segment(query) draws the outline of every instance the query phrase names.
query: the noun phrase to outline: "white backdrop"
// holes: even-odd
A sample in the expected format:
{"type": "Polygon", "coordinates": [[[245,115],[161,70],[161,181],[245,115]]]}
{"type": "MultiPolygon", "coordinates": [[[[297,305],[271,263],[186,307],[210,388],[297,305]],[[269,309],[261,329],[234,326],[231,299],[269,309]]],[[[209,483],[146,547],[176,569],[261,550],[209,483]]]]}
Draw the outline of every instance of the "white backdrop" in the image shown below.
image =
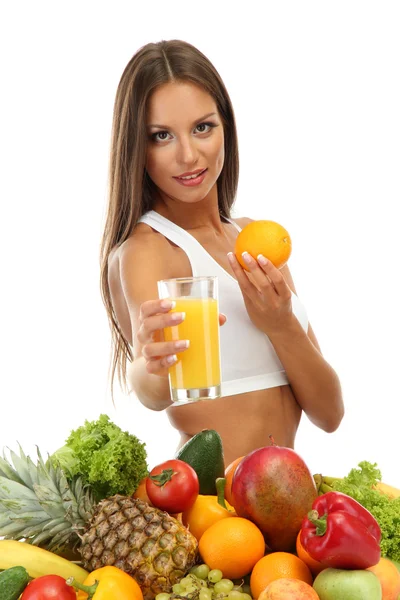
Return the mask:
{"type": "Polygon", "coordinates": [[[362,459],[377,462],[387,483],[400,486],[397,458],[399,385],[398,228],[395,209],[399,200],[400,130],[400,11],[398,2],[266,2],[261,15],[258,2],[148,2],[19,2],[2,9],[1,21],[1,233],[1,392],[0,445],[17,449],[17,441],[32,454],[36,443],[46,453],[62,445],[70,430],[106,411],[114,421],[146,442],[150,467],[173,455],[179,438],[164,414],[147,411],[137,400],[117,394],[116,410],[111,404],[107,378],[110,338],[105,311],[100,300],[98,255],[106,198],[107,166],[113,102],[118,81],[127,62],[140,46],[152,40],[179,38],[194,44],[212,60],[225,82],[237,113],[241,166],[236,215],[277,220],[289,230],[294,245],[290,265],[294,279],[324,353],[341,377],[347,413],[338,431],[328,436],[303,418],[295,447],[314,472],[343,476],[362,459]]]}

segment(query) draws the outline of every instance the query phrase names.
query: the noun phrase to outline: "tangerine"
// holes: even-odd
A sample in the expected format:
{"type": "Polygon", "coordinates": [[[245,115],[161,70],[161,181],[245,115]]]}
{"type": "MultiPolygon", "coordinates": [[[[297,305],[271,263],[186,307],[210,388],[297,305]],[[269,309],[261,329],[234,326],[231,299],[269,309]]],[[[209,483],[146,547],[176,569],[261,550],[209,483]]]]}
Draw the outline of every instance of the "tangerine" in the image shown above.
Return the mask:
{"type": "Polygon", "coordinates": [[[222,571],[224,577],[230,579],[239,579],[250,573],[256,563],[263,557],[265,550],[265,541],[262,533],[256,525],[247,519],[239,517],[218,520],[206,530],[199,540],[199,553],[203,560],[211,569],[218,569],[222,571]]]}
{"type": "Polygon", "coordinates": [[[249,270],[241,254],[246,251],[255,259],[261,254],[271,261],[276,268],[280,269],[286,264],[291,254],[292,246],[290,235],[284,227],[275,221],[265,220],[257,220],[249,223],[242,229],[236,239],[235,246],[235,254],[237,259],[244,269],[249,270]]]}
{"type": "Polygon", "coordinates": [[[276,579],[284,578],[288,578],[300,580],[312,586],[313,578],[309,568],[300,558],[293,554],[286,552],[273,552],[261,558],[255,565],[252,571],[250,579],[250,585],[253,599],[257,599],[269,584],[276,579]]]}
{"type": "Polygon", "coordinates": [[[373,572],[378,578],[381,584],[382,590],[382,600],[397,600],[400,593],[400,574],[394,563],[389,559],[382,556],[377,564],[366,569],[373,572]]]}
{"type": "Polygon", "coordinates": [[[270,583],[264,591],[259,595],[259,600],[320,600],[318,595],[311,585],[303,581],[291,578],[280,578],[270,583]]]}
{"type": "Polygon", "coordinates": [[[226,480],[225,485],[224,493],[225,499],[229,504],[233,506],[232,489],[232,482],[234,474],[238,465],[245,456],[241,456],[233,461],[226,467],[224,475],[226,480]]]}

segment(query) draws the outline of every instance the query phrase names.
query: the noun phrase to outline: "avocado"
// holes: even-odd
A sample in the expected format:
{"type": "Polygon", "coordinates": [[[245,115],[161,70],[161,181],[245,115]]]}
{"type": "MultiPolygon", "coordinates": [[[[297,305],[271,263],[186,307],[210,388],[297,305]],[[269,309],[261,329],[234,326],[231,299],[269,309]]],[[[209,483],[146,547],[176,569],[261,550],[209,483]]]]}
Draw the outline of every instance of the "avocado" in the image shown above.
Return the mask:
{"type": "Polygon", "coordinates": [[[215,482],[217,478],[224,477],[224,473],[225,469],[222,442],[221,438],[217,431],[210,429],[205,429],[195,435],[182,446],[176,454],[175,458],[183,461],[189,464],[196,471],[199,481],[201,495],[217,495],[215,482]]]}

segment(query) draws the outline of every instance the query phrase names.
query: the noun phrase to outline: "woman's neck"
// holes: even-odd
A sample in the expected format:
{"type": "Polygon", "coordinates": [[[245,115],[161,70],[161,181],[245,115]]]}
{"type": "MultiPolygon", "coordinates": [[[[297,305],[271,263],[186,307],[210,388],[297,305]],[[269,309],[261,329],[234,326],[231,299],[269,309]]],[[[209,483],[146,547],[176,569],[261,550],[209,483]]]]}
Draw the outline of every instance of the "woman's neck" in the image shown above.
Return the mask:
{"type": "Polygon", "coordinates": [[[188,231],[192,230],[207,229],[211,229],[217,232],[222,232],[223,225],[219,211],[218,200],[215,189],[215,194],[210,193],[207,198],[195,203],[183,202],[166,197],[158,197],[153,206],[154,210],[180,227],[188,231]]]}

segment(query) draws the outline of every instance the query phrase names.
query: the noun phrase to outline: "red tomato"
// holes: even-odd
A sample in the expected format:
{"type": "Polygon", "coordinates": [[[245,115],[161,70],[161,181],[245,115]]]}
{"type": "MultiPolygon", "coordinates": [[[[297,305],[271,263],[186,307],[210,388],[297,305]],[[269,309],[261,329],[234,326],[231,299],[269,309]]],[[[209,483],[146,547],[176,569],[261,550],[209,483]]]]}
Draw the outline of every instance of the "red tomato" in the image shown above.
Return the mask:
{"type": "Polygon", "coordinates": [[[47,576],[42,576],[35,579],[30,582],[25,589],[21,597],[21,600],[76,600],[76,593],[73,587],[67,585],[66,581],[63,577],[56,575],[45,575],[47,576]]]}
{"type": "Polygon", "coordinates": [[[148,497],[154,506],[170,513],[179,513],[188,510],[194,503],[199,493],[199,483],[197,474],[191,466],[183,461],[174,459],[165,462],[153,468],[146,480],[146,489],[148,497]]]}

